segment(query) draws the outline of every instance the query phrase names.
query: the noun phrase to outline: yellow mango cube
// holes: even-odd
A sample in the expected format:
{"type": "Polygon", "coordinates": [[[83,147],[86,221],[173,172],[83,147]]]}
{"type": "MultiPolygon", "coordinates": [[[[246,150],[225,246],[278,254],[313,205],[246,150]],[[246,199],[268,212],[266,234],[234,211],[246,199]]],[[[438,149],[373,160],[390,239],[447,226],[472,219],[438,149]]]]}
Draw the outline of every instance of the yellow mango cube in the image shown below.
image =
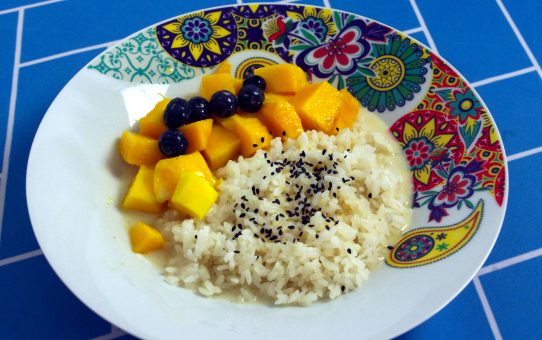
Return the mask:
{"type": "Polygon", "coordinates": [[[355,97],[350,94],[346,88],[339,91],[341,101],[341,105],[339,111],[339,115],[335,123],[335,131],[338,132],[344,128],[351,128],[353,123],[356,119],[359,113],[361,106],[359,102],[355,97]]]}
{"type": "Polygon", "coordinates": [[[236,114],[234,115],[229,117],[223,118],[214,116],[214,121],[226,129],[233,132],[235,131],[235,121],[234,123],[235,118],[237,115],[236,114]]]}
{"type": "Polygon", "coordinates": [[[144,117],[139,120],[139,132],[143,135],[153,138],[157,139],[167,128],[163,120],[163,113],[171,98],[164,98],[156,104],[154,108],[144,117]]]}
{"type": "Polygon", "coordinates": [[[179,129],[183,134],[186,138],[188,143],[188,147],[186,151],[187,154],[197,151],[203,150],[207,145],[213,126],[213,119],[207,119],[181,126],[179,129]]]}
{"type": "Polygon", "coordinates": [[[152,166],[157,162],[164,157],[159,148],[157,140],[152,138],[129,131],[125,131],[121,137],[119,145],[119,152],[124,161],[130,164],[139,166],[144,165],[152,166]]]}
{"type": "Polygon", "coordinates": [[[245,157],[250,157],[254,155],[258,149],[263,149],[268,147],[273,136],[269,132],[267,128],[258,118],[239,115],[235,115],[233,119],[235,126],[235,133],[240,139],[240,152],[245,157]]]}
{"type": "Polygon", "coordinates": [[[304,129],[309,130],[313,129],[322,131],[328,134],[333,133],[341,104],[341,98],[338,91],[333,86],[326,82],[314,83],[306,86],[293,98],[292,102],[301,120],[304,129]]]}
{"type": "Polygon", "coordinates": [[[231,74],[231,65],[228,60],[224,60],[216,69],[214,74],[223,73],[231,74]]]}
{"type": "Polygon", "coordinates": [[[150,213],[160,213],[164,207],[163,203],[158,202],[155,198],[153,187],[154,170],[152,168],[145,166],[141,166],[138,172],[133,180],[123,201],[121,207],[126,210],[132,210],[150,213]]]}
{"type": "Polygon", "coordinates": [[[207,100],[210,100],[213,94],[218,91],[225,90],[229,91],[234,94],[236,93],[234,86],[234,78],[228,73],[215,73],[202,76],[201,87],[201,96],[207,100]]]}
{"type": "Polygon", "coordinates": [[[182,155],[175,157],[163,159],[158,162],[155,167],[153,180],[154,196],[158,202],[164,202],[170,199],[179,180],[181,173],[185,171],[191,171],[206,179],[211,185],[215,184],[216,180],[200,152],[197,151],[190,154],[182,155]]]}
{"type": "Polygon", "coordinates": [[[243,84],[243,81],[244,80],[235,78],[233,81],[233,87],[235,92],[232,93],[236,95],[237,95],[239,91],[243,84]]]}
{"type": "Polygon", "coordinates": [[[183,213],[187,214],[192,217],[202,219],[218,198],[218,193],[209,182],[197,174],[191,171],[183,171],[180,175],[179,181],[171,198],[171,202],[174,207],[183,213]]]}
{"type": "Polygon", "coordinates": [[[140,222],[130,228],[129,233],[131,244],[132,250],[133,252],[142,254],[161,249],[164,247],[165,241],[161,233],[156,229],[144,223],[140,222]]]}
{"type": "Polygon", "coordinates": [[[226,165],[229,160],[233,160],[239,155],[240,141],[236,134],[215,123],[212,129],[208,142],[207,147],[203,150],[201,152],[211,170],[213,171],[226,165]]]}
{"type": "Polygon", "coordinates": [[[254,74],[262,77],[266,82],[266,92],[281,94],[295,94],[300,91],[303,87],[307,85],[307,79],[303,70],[297,66],[292,64],[276,64],[255,69],[254,74]]]}
{"type": "Polygon", "coordinates": [[[277,98],[272,100],[264,102],[264,103],[258,114],[258,115],[267,127],[272,133],[275,138],[279,136],[284,140],[287,138],[297,138],[303,131],[303,127],[300,119],[294,107],[287,100],[277,98]]]}

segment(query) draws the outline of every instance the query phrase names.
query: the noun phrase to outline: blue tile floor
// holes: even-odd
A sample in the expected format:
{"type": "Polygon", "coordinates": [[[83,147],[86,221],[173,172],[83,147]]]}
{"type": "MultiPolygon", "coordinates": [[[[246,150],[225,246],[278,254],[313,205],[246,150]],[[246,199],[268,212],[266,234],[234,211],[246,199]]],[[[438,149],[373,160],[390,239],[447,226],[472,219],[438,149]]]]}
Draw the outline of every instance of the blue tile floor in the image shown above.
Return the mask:
{"type": "MultiPolygon", "coordinates": [[[[436,49],[474,85],[490,109],[500,129],[509,156],[510,193],[508,211],[501,234],[492,253],[476,278],[447,306],[430,319],[403,335],[399,339],[486,339],[497,338],[540,339],[542,334],[542,242],[539,236],[542,180],[539,175],[542,164],[542,72],[539,62],[542,58],[542,39],[538,25],[542,18],[542,2],[538,0],[394,0],[386,1],[306,0],[309,4],[331,7],[364,15],[404,31],[426,45],[436,49]]],[[[148,1],[142,0],[124,1],[2,0],[0,4],[0,189],[0,289],[1,338],[78,339],[132,339],[129,335],[109,324],[84,306],[60,281],[41,254],[29,221],[25,198],[25,176],[28,153],[39,122],[58,92],[75,73],[109,44],[154,23],[185,12],[207,7],[236,3],[232,0],[171,1],[162,0],[148,1]]]]}

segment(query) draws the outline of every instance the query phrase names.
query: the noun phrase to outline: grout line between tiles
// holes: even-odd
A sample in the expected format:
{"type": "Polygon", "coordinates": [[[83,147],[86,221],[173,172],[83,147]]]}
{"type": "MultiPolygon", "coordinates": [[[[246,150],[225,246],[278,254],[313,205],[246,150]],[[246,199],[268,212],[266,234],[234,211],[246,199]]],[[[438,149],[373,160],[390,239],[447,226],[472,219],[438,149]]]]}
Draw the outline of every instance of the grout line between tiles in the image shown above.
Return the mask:
{"type": "Polygon", "coordinates": [[[328,0],[322,0],[323,4],[323,6],[327,8],[331,8],[330,1],[328,0]]]}
{"type": "Polygon", "coordinates": [[[21,63],[19,67],[26,67],[38,64],[57,59],[76,54],[91,51],[96,49],[105,48],[109,47],[121,41],[122,40],[117,40],[85,47],[64,52],[37,59],[21,63]]]}
{"type": "Polygon", "coordinates": [[[32,258],[34,257],[43,255],[41,248],[36,250],[32,251],[21,254],[7,258],[0,260],[0,267],[15,263],[32,258]]]}
{"type": "Polygon", "coordinates": [[[415,28],[414,28],[406,30],[400,31],[403,33],[407,35],[409,35],[420,32],[423,32],[423,28],[421,27],[417,27],[415,28]]]}
{"type": "Polygon", "coordinates": [[[506,268],[538,257],[542,256],[542,248],[540,248],[535,250],[506,259],[481,268],[477,275],[480,276],[484,275],[506,268]]]}
{"type": "Polygon", "coordinates": [[[502,12],[519,41],[528,57],[533,64],[536,69],[538,74],[542,79],[542,70],[536,58],[529,47],[525,40],[508,11],[501,0],[496,0],[497,3],[502,12]]]}
{"type": "Polygon", "coordinates": [[[14,121],[16,106],[20,65],[22,39],[24,20],[24,8],[18,11],[15,46],[10,97],[6,130],[2,168],[3,179],[0,183],[0,244],[2,233],[3,221],[6,199],[6,192],[9,172],[9,168],[11,149],[13,134],[14,121]]]}
{"type": "Polygon", "coordinates": [[[499,329],[495,318],[488,300],[478,276],[473,277],[473,283],[480,300],[487,319],[492,332],[496,340],[502,340],[502,336],[499,329]]]}
{"type": "Polygon", "coordinates": [[[541,152],[542,152],[542,146],[541,146],[534,148],[520,152],[507,156],[507,161],[509,162],[524,158],[529,156],[537,154],[541,152]]]}
{"type": "Polygon", "coordinates": [[[45,1],[32,4],[26,5],[21,6],[3,10],[0,10],[0,15],[17,12],[21,10],[23,10],[48,5],[61,2],[63,2],[66,0],[48,0],[50,1],[45,1]]]}
{"type": "Polygon", "coordinates": [[[517,76],[537,71],[535,66],[531,66],[531,67],[524,68],[519,70],[495,76],[478,81],[471,83],[471,86],[476,87],[478,87],[496,82],[502,80],[508,79],[510,78],[517,77],[517,76]]]}
{"type": "Polygon", "coordinates": [[[112,324],[111,325],[111,330],[109,333],[90,339],[93,340],[110,340],[129,334],[112,324]]]}
{"type": "Polygon", "coordinates": [[[413,9],[418,20],[423,31],[426,36],[429,46],[433,52],[434,52],[439,55],[438,50],[432,37],[428,29],[421,13],[417,4],[415,0],[410,0],[410,3],[413,9]]]}

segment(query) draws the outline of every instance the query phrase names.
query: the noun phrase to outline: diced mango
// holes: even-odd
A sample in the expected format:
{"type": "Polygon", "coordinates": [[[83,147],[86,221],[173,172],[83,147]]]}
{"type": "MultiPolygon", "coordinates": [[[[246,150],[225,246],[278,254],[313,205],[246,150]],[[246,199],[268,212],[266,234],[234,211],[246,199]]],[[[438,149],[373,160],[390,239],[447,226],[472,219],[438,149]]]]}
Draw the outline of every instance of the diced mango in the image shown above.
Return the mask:
{"type": "Polygon", "coordinates": [[[183,134],[186,138],[188,143],[187,154],[197,151],[203,150],[207,146],[208,140],[210,136],[213,125],[213,119],[207,119],[181,126],[179,129],[183,134]]]}
{"type": "Polygon", "coordinates": [[[164,238],[158,230],[144,223],[140,222],[130,228],[129,233],[133,252],[142,254],[161,249],[164,246],[165,242],[164,238]]]}
{"type": "Polygon", "coordinates": [[[229,160],[233,160],[239,155],[240,141],[236,134],[215,123],[212,129],[208,142],[207,147],[201,152],[208,164],[211,170],[215,170],[226,165],[229,160]]]}
{"type": "Polygon", "coordinates": [[[225,60],[218,66],[215,72],[215,74],[222,73],[226,73],[231,74],[231,65],[228,60],[225,60]]]}
{"type": "Polygon", "coordinates": [[[303,131],[302,123],[294,107],[290,103],[285,100],[276,98],[270,101],[265,101],[258,114],[264,123],[271,132],[276,137],[280,136],[284,140],[287,138],[297,138],[303,131]]]}
{"type": "Polygon", "coordinates": [[[233,119],[235,126],[235,133],[240,139],[240,152],[245,157],[250,157],[254,155],[258,149],[262,149],[268,147],[272,138],[273,138],[264,124],[256,117],[249,117],[241,115],[235,115],[233,119]]]}
{"type": "Polygon", "coordinates": [[[164,98],[163,100],[159,101],[151,111],[144,117],[139,120],[139,132],[143,135],[153,138],[157,139],[167,128],[163,120],[163,113],[167,105],[171,99],[169,98],[164,98]]]}
{"type": "Polygon", "coordinates": [[[164,205],[157,201],[154,194],[153,185],[154,170],[152,168],[145,166],[141,166],[138,172],[132,182],[122,203],[122,208],[126,210],[133,210],[150,213],[159,213],[163,210],[164,205]]]}
{"type": "Polygon", "coordinates": [[[179,181],[171,198],[171,202],[174,207],[180,211],[196,218],[202,219],[218,198],[218,194],[206,179],[191,171],[183,171],[180,175],[179,181]]]}
{"type": "Polygon", "coordinates": [[[238,115],[233,115],[233,116],[225,118],[217,117],[215,115],[214,119],[216,123],[228,130],[234,132],[235,130],[235,122],[234,124],[235,117],[238,115]]]}
{"type": "Polygon", "coordinates": [[[233,85],[234,89],[235,92],[232,92],[236,95],[237,95],[239,91],[243,84],[243,81],[244,80],[235,78],[233,81],[233,85]]]}
{"type": "Polygon", "coordinates": [[[290,103],[295,96],[296,95],[290,94],[280,94],[270,93],[266,93],[265,96],[265,101],[263,102],[267,102],[275,100],[284,100],[290,103]]]}
{"type": "Polygon", "coordinates": [[[359,102],[355,97],[350,94],[346,88],[339,91],[341,101],[341,105],[339,111],[339,115],[335,123],[335,131],[338,132],[344,128],[351,128],[353,123],[357,117],[361,106],[359,102]]]}
{"type": "Polygon", "coordinates": [[[218,91],[225,90],[232,92],[233,94],[237,94],[234,87],[234,78],[228,73],[215,73],[202,76],[201,87],[201,96],[207,100],[210,100],[213,94],[218,91]]]}
{"type": "Polygon", "coordinates": [[[341,98],[338,91],[331,85],[325,81],[321,83],[314,83],[306,86],[293,98],[292,102],[301,120],[304,129],[309,130],[313,129],[322,131],[328,134],[333,133],[336,120],[339,114],[339,110],[341,105],[341,98]]]}
{"type": "Polygon", "coordinates": [[[119,152],[124,161],[130,164],[139,166],[144,165],[152,166],[157,162],[164,157],[159,148],[157,140],[152,138],[148,137],[129,131],[125,131],[121,137],[119,145],[119,152]]]}
{"type": "Polygon", "coordinates": [[[282,94],[295,94],[300,91],[303,87],[307,85],[307,80],[304,71],[296,65],[290,64],[276,64],[255,69],[253,74],[263,77],[266,82],[266,92],[282,94]]]}
{"type": "Polygon", "coordinates": [[[190,154],[177,156],[177,157],[163,159],[158,162],[155,167],[153,182],[154,188],[154,195],[158,202],[164,202],[171,198],[179,179],[180,174],[184,171],[192,171],[203,177],[212,185],[214,185],[216,180],[200,152],[197,151],[190,154]]]}

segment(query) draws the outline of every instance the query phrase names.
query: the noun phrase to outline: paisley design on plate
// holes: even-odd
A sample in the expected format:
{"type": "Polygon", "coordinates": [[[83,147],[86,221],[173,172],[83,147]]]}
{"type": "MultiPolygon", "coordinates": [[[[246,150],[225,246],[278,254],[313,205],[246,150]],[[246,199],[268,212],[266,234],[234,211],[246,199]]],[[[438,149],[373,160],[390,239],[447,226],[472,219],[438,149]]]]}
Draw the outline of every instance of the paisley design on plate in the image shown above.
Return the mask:
{"type": "Polygon", "coordinates": [[[484,211],[484,203],[481,199],[470,214],[464,219],[450,226],[438,227],[426,227],[414,229],[407,233],[398,241],[396,246],[388,254],[386,258],[386,263],[390,266],[398,268],[410,268],[436,262],[451,255],[456,252],[468,243],[476,233],[481,223],[484,211]]]}
{"type": "Polygon", "coordinates": [[[91,62],[88,68],[112,77],[116,79],[139,83],[176,83],[188,79],[192,79],[196,74],[195,70],[191,67],[187,65],[179,63],[168,55],[159,45],[155,38],[155,29],[151,28],[140,32],[134,36],[118,44],[99,56],[91,62]]]}

